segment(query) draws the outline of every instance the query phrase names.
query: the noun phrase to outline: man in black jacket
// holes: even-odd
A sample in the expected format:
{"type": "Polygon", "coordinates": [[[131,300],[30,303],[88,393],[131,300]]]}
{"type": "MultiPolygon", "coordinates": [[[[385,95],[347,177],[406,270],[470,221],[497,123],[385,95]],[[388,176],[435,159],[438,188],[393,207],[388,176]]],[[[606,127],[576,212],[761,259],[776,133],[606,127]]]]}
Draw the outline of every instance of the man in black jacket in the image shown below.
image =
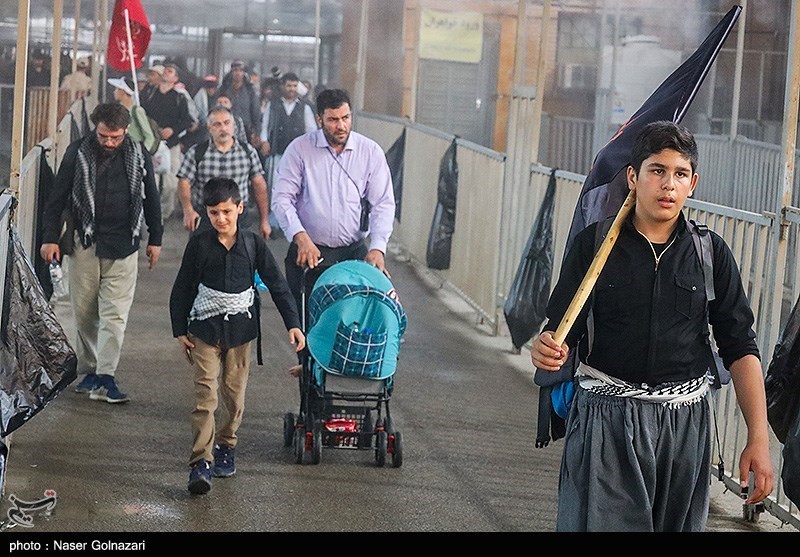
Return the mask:
{"type": "Polygon", "coordinates": [[[171,63],[163,66],[154,66],[151,72],[160,72],[161,80],[157,88],[152,88],[149,94],[142,97],[142,105],[148,115],[155,120],[161,130],[161,139],[165,141],[170,153],[170,171],[163,175],[163,179],[161,187],[161,213],[164,220],[168,219],[172,214],[175,207],[178,182],[177,173],[182,161],[182,154],[180,144],[180,139],[182,135],[193,123],[185,96],[175,89],[175,84],[180,80],[177,67],[171,63]]]}
{"type": "Polygon", "coordinates": [[[99,104],[90,117],[97,128],[67,147],[44,212],[43,242],[39,254],[48,263],[63,260],[59,245],[61,215],[65,207],[70,206],[75,224],[74,253],[69,254],[69,290],[77,331],[76,350],[79,370],[86,375],[75,390],[80,393],[89,392],[90,399],[114,403],[128,402],[129,397],[118,388],[115,378],[129,312],[133,300],[138,270],[138,251],[145,224],[148,230],[147,255],[151,271],[159,259],[163,231],[160,212],[159,198],[150,155],[140,142],[134,142],[126,133],[131,119],[128,109],[117,103],[99,104]]]}

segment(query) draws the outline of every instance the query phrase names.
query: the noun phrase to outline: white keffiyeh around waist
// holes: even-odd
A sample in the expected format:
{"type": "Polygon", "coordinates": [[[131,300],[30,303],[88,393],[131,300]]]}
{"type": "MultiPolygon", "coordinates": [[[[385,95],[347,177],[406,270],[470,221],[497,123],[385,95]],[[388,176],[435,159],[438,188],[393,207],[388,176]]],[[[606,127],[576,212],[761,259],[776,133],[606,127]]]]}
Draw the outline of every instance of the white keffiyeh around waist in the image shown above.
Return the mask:
{"type": "Polygon", "coordinates": [[[674,406],[683,406],[693,404],[701,400],[708,390],[710,379],[709,375],[680,382],[653,386],[631,383],[615,378],[581,362],[578,367],[576,373],[579,385],[583,389],[602,395],[632,398],[648,402],[674,406]]]}
{"type": "Polygon", "coordinates": [[[246,313],[250,319],[252,316],[249,310],[254,301],[254,291],[253,286],[239,293],[227,293],[210,288],[201,283],[198,286],[198,293],[195,299],[189,315],[189,320],[204,320],[219,315],[224,315],[227,321],[230,315],[246,313]]]}

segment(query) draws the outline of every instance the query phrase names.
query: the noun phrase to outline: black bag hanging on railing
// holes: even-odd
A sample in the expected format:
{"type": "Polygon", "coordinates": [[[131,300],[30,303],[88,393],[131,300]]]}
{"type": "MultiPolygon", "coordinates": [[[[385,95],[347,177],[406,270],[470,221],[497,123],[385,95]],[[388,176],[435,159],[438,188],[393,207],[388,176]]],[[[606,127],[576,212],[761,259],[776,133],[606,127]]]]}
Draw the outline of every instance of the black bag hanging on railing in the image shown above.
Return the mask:
{"type": "Polygon", "coordinates": [[[800,298],[793,307],[784,331],[780,339],[776,344],[773,356],[765,376],[765,387],[767,402],[768,421],[777,438],[781,443],[785,443],[791,429],[800,414],[800,343],[797,342],[800,331],[800,298]]]}
{"type": "Polygon", "coordinates": [[[387,163],[389,167],[392,180],[393,190],[395,201],[395,219],[400,223],[401,217],[401,212],[403,185],[404,157],[405,151],[406,129],[405,127],[400,136],[386,152],[387,163]]]}
{"type": "Polygon", "coordinates": [[[432,222],[427,246],[426,259],[427,266],[432,269],[441,270],[449,269],[451,256],[452,236],[454,231],[458,178],[458,170],[456,152],[456,139],[454,139],[442,158],[440,164],[438,186],[437,190],[438,200],[432,222]]]}
{"type": "Polygon", "coordinates": [[[546,192],[538,215],[534,223],[515,277],[504,305],[504,313],[514,347],[519,349],[537,333],[545,319],[545,314],[550,292],[551,279],[553,268],[553,218],[556,184],[556,169],[552,169],[546,192]]]}
{"type": "Polygon", "coordinates": [[[783,491],[787,496],[795,505],[800,506],[800,415],[797,415],[793,425],[786,438],[785,444],[782,451],[783,461],[783,466],[781,472],[781,476],[783,491]]]}

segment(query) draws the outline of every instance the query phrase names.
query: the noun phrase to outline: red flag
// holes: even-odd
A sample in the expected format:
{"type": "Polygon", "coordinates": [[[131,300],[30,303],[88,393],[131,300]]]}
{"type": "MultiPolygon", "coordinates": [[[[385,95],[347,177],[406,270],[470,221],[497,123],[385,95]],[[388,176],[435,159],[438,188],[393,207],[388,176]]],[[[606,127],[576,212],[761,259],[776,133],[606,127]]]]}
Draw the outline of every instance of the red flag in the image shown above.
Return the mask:
{"type": "Polygon", "coordinates": [[[131,65],[126,26],[125,12],[126,8],[129,16],[134,65],[135,69],[141,67],[143,63],[143,58],[149,45],[151,34],[150,24],[140,0],[116,0],[112,16],[107,53],[107,64],[118,71],[131,71],[131,65]]]}

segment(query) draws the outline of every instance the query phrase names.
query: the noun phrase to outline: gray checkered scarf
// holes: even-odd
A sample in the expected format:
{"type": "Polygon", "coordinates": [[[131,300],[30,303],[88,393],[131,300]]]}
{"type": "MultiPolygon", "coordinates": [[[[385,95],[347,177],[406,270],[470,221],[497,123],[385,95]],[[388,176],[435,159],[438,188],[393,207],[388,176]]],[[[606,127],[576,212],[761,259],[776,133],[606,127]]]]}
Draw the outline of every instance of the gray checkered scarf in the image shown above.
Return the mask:
{"type": "MultiPolygon", "coordinates": [[[[85,249],[94,243],[95,227],[95,206],[97,155],[101,147],[94,133],[90,133],[83,140],[78,150],[73,181],[72,202],[81,223],[82,234],[81,242],[85,249]]],[[[124,157],[124,165],[130,189],[131,204],[130,209],[130,224],[134,243],[140,235],[144,219],[143,210],[145,163],[141,143],[132,141],[127,134],[120,147],[124,157]]]]}
{"type": "Polygon", "coordinates": [[[228,320],[229,316],[240,313],[247,313],[248,318],[252,318],[249,308],[253,305],[255,293],[252,286],[239,293],[228,293],[216,290],[201,283],[198,286],[198,292],[190,312],[189,320],[204,320],[219,315],[224,315],[224,319],[228,320]]]}

